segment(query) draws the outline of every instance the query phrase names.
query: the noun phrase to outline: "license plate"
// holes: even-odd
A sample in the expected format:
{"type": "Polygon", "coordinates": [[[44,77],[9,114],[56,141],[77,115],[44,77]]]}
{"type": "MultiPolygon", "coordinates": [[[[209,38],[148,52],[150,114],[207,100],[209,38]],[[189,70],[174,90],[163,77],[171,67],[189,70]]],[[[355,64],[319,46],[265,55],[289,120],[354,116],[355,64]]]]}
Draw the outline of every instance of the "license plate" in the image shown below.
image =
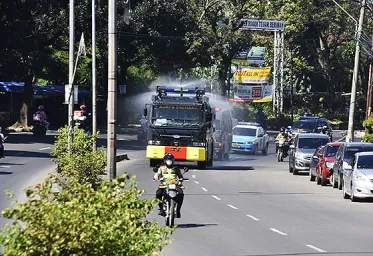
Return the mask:
{"type": "Polygon", "coordinates": [[[240,145],[237,144],[233,144],[232,147],[236,148],[240,148],[240,145]]]}
{"type": "Polygon", "coordinates": [[[170,189],[176,189],[176,184],[169,184],[168,187],[170,189]]]}

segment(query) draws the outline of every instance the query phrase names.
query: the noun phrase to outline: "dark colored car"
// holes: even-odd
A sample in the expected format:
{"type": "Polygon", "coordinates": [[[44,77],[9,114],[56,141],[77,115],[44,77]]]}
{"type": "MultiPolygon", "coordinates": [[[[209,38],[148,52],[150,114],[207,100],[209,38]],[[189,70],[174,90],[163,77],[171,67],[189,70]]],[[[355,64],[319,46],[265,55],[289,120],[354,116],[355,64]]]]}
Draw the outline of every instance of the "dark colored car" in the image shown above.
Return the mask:
{"type": "Polygon", "coordinates": [[[323,132],[329,136],[331,141],[333,140],[333,133],[332,128],[327,119],[319,117],[309,116],[305,116],[303,117],[302,117],[293,124],[291,129],[293,134],[295,135],[301,133],[318,133],[323,132]]]}
{"type": "Polygon", "coordinates": [[[343,175],[345,168],[351,167],[349,165],[350,161],[356,153],[361,152],[369,152],[373,151],[373,143],[355,142],[344,142],[339,148],[336,155],[336,159],[331,171],[330,182],[334,188],[339,188],[337,189],[342,190],[343,180],[343,175]]]}

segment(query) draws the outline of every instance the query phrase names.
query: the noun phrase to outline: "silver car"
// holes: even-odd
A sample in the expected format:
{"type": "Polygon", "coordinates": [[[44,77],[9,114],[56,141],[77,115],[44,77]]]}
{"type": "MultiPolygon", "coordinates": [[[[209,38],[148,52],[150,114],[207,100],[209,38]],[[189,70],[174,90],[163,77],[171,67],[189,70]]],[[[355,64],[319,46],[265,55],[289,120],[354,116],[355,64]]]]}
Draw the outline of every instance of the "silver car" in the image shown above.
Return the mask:
{"type": "Polygon", "coordinates": [[[297,175],[299,171],[309,171],[311,159],[314,153],[318,147],[325,145],[330,141],[329,136],[324,134],[308,133],[300,133],[302,134],[297,134],[292,145],[290,145],[289,164],[289,172],[294,174],[292,175],[297,175]]]}
{"type": "Polygon", "coordinates": [[[347,165],[343,174],[343,196],[345,199],[350,198],[352,202],[358,199],[369,198],[373,198],[373,152],[361,152],[355,154],[352,158],[348,167],[347,165]]]}

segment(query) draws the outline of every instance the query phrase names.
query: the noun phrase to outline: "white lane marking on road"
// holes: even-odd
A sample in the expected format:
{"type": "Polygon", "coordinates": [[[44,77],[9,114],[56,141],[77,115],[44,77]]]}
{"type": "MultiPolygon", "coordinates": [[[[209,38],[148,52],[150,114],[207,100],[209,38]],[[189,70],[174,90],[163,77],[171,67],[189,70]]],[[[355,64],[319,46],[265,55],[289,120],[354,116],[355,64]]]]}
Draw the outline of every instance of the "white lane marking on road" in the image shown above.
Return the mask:
{"type": "Polygon", "coordinates": [[[259,219],[251,215],[245,215],[248,217],[254,220],[255,221],[259,221],[259,219]]]}
{"type": "Polygon", "coordinates": [[[202,187],[202,191],[203,189],[206,193],[208,190],[206,188],[202,187]]]}
{"type": "Polygon", "coordinates": [[[194,175],[192,175],[192,178],[196,178],[196,176],[194,175]]]}
{"type": "Polygon", "coordinates": [[[11,166],[4,165],[0,165],[0,168],[10,168],[11,166]]]}
{"type": "Polygon", "coordinates": [[[238,208],[232,205],[227,205],[231,208],[237,210],[238,208]]]}
{"type": "Polygon", "coordinates": [[[271,231],[272,229],[272,231],[284,236],[288,235],[287,234],[274,228],[270,228],[271,231]]]}
{"type": "Polygon", "coordinates": [[[50,149],[52,147],[44,147],[46,148],[41,148],[39,149],[40,151],[50,149]]]}
{"type": "Polygon", "coordinates": [[[315,246],[311,245],[305,245],[308,247],[319,252],[323,253],[327,252],[326,251],[319,248],[315,246]]]}
{"type": "Polygon", "coordinates": [[[220,198],[214,195],[212,195],[213,198],[219,201],[222,200],[220,198]]]}
{"type": "Polygon", "coordinates": [[[193,181],[197,184],[199,184],[199,182],[197,181],[193,181]]]}

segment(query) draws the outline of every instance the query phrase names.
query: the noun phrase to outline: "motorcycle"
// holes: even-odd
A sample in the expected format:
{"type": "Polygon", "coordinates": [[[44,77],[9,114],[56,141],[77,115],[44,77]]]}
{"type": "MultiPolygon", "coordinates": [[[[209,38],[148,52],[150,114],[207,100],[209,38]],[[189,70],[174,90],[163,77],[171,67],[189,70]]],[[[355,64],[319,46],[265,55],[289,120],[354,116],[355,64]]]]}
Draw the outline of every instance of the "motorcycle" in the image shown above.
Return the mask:
{"type": "MultiPolygon", "coordinates": [[[[169,227],[173,227],[175,219],[177,206],[176,197],[177,199],[178,192],[177,188],[179,187],[183,189],[183,187],[180,187],[180,180],[177,179],[167,180],[162,177],[159,181],[164,183],[166,187],[164,191],[164,194],[162,198],[163,204],[163,209],[165,213],[165,225],[169,227]]],[[[184,173],[189,171],[187,168],[184,168],[184,173]]],[[[189,179],[185,178],[181,181],[189,181],[189,179]]],[[[152,169],[156,172],[156,168],[152,169]]]]}
{"type": "Polygon", "coordinates": [[[34,136],[39,136],[46,135],[47,129],[45,128],[45,124],[39,121],[35,120],[33,122],[33,127],[32,131],[34,136]]]}
{"type": "Polygon", "coordinates": [[[289,145],[289,141],[284,139],[279,139],[281,140],[276,140],[276,155],[279,163],[284,161],[282,160],[288,156],[289,145]]]}

